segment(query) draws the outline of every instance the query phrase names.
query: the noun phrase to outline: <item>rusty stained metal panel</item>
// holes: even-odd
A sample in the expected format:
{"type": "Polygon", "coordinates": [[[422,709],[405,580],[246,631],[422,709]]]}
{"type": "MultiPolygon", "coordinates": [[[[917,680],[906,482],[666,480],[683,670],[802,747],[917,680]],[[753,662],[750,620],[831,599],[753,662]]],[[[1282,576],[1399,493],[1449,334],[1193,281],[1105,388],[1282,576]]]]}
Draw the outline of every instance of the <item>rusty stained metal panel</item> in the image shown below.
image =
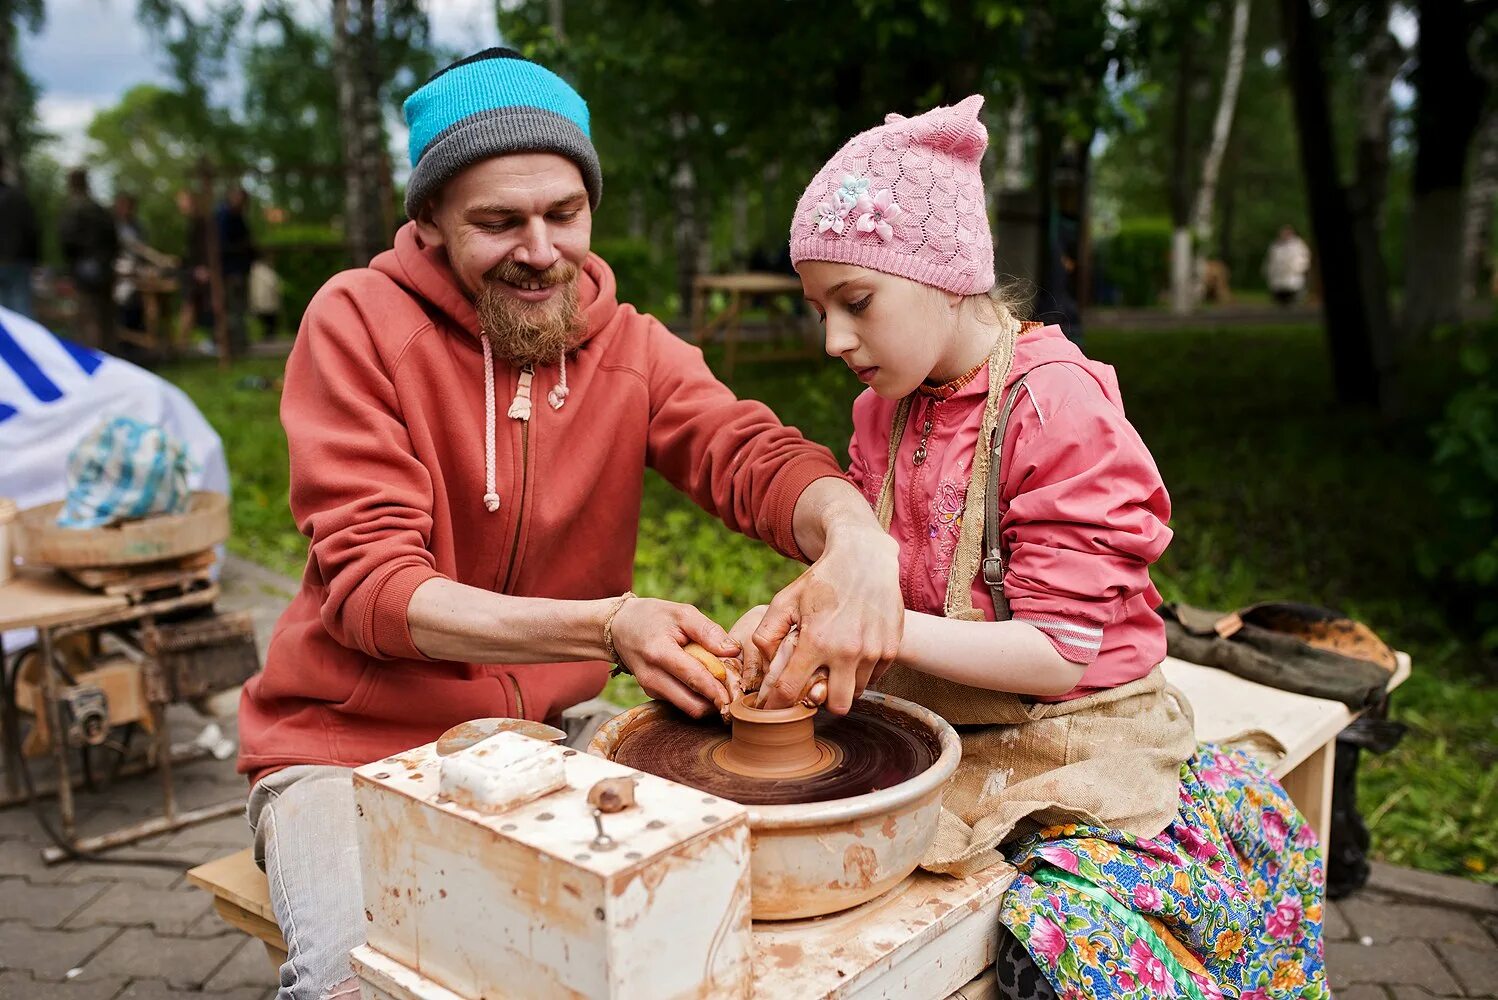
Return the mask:
{"type": "Polygon", "coordinates": [[[431,744],[355,771],[369,948],[464,998],[496,997],[521,982],[527,997],[744,998],[750,989],[749,852],[745,809],[739,805],[594,757],[565,750],[566,788],[491,816],[440,799],[436,747],[431,744]],[[597,849],[597,827],[586,794],[598,779],[638,776],[637,805],[603,818],[612,847],[597,849]]]}

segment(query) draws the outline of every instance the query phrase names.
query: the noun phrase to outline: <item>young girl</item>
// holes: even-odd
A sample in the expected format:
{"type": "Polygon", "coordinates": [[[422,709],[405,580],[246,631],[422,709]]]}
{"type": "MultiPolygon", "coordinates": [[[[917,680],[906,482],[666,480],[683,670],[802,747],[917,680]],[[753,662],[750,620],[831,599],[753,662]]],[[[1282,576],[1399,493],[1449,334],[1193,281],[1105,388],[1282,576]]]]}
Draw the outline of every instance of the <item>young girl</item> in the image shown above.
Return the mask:
{"type": "Polygon", "coordinates": [[[1195,744],[1189,708],[1161,677],[1165,638],[1148,569],[1169,543],[1169,500],[1154,461],[1125,416],[1113,369],[1088,359],[1053,326],[1019,322],[994,288],[993,252],[979,167],[987,140],[976,97],[908,119],[897,115],[850,140],[816,176],[799,201],[790,236],[792,259],[825,326],[826,348],[870,388],[855,402],[850,474],[898,542],[907,621],[899,659],[876,686],[934,709],[960,729],[964,761],[944,800],[941,829],[923,866],[961,877],[1006,859],[1019,870],[1003,906],[999,980],[1011,996],[1328,997],[1320,961],[1321,863],[1312,832],[1276,784],[1246,757],[1195,744]]]}

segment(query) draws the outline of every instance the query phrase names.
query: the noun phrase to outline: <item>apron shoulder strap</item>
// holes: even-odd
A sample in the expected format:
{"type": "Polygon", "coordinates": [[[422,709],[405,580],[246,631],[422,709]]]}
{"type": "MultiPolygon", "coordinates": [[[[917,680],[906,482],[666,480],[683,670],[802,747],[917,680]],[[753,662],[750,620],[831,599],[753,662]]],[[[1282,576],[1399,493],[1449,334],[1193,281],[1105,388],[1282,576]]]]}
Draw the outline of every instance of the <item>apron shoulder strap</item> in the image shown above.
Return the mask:
{"type": "Polygon", "coordinates": [[[1028,377],[1028,373],[1010,386],[1000,410],[1000,417],[988,446],[991,448],[991,461],[985,489],[983,542],[984,554],[981,564],[982,577],[990,592],[995,611],[995,621],[1009,620],[1011,614],[1002,584],[1005,571],[1005,561],[1002,546],[1000,500],[1006,477],[1002,461],[1002,454],[1009,420],[1028,377]]]}

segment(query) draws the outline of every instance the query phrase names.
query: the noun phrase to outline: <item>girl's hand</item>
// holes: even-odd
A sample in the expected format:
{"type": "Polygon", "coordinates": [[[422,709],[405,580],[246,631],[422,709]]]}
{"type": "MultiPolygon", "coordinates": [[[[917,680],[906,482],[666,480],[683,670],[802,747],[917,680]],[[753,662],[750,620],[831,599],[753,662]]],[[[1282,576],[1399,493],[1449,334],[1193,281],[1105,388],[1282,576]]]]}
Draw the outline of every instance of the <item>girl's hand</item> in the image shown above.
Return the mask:
{"type": "Polygon", "coordinates": [[[729,687],[682,647],[694,641],[714,655],[727,658],[739,657],[742,648],[721,628],[693,606],[646,598],[633,598],[625,602],[614,618],[611,632],[615,648],[622,664],[634,675],[644,692],[654,698],[667,701],[695,719],[720,711],[730,700],[729,687]]]}
{"type": "MultiPolygon", "coordinates": [[[[730,630],[730,637],[740,645],[743,651],[740,659],[731,662],[736,666],[740,690],[744,692],[757,692],[757,697],[751,701],[757,706],[762,706],[767,688],[774,686],[783,672],[796,648],[797,632],[794,626],[768,659],[752,639],[769,609],[769,605],[761,605],[747,611],[730,630]]],[[[814,673],[802,693],[801,703],[813,708],[825,704],[827,697],[826,670],[821,670],[814,673]]]]}
{"type": "Polygon", "coordinates": [[[770,661],[751,640],[768,610],[769,605],[759,605],[745,612],[729,631],[729,638],[739,645],[741,652],[735,662],[741,691],[758,691],[770,661]]]}
{"type": "Polygon", "coordinates": [[[845,714],[873,677],[882,674],[899,654],[904,624],[904,605],[899,583],[898,545],[884,532],[855,530],[829,536],[821,556],[805,573],[776,596],[750,642],[765,657],[774,657],[793,626],[800,631],[796,648],[779,679],[765,682],[760,707],[777,708],[797,703],[808,693],[819,670],[826,674],[826,705],[834,714],[845,714]]]}

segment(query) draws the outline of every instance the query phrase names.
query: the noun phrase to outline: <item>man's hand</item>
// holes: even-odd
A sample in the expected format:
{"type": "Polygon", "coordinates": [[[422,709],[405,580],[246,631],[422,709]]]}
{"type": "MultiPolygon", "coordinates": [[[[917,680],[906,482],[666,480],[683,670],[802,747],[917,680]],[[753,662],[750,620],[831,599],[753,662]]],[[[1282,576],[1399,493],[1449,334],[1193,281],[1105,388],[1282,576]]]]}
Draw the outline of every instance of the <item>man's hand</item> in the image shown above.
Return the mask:
{"type": "Polygon", "coordinates": [[[612,635],[615,651],[648,696],[669,702],[696,719],[721,711],[731,698],[727,686],[712,675],[705,666],[681,647],[694,641],[718,657],[739,657],[741,650],[726,632],[693,606],[652,599],[633,598],[625,602],[613,620],[612,635]]]}
{"type": "MultiPolygon", "coordinates": [[[[898,544],[884,532],[860,527],[829,532],[821,556],[800,578],[778,593],[754,630],[751,643],[767,669],[793,626],[799,630],[795,647],[778,678],[767,677],[760,706],[774,709],[799,702],[814,672],[823,667],[827,674],[827,707],[836,714],[846,714],[856,696],[897,658],[903,633],[904,605],[899,585],[898,544]]],[[[745,650],[746,670],[752,654],[745,650]]]]}

